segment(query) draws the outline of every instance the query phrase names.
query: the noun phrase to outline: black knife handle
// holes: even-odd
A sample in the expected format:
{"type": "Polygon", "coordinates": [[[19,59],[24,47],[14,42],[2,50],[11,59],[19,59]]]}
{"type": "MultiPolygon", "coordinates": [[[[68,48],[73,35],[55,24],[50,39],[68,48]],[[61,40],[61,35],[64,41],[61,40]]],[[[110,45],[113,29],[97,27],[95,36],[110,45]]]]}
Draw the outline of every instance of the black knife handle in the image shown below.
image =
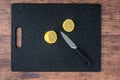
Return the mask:
{"type": "Polygon", "coordinates": [[[88,66],[89,65],[93,63],[91,59],[86,55],[86,53],[81,50],[77,47],[76,49],[75,49],[79,56],[86,62],[87,62],[88,66]]]}

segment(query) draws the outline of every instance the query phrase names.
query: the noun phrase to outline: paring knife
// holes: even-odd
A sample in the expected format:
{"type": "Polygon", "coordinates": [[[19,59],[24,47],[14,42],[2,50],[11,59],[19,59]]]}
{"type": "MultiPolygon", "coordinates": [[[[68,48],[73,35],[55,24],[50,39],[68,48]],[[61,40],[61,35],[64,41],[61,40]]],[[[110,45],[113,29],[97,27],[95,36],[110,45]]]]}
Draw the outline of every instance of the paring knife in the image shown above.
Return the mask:
{"type": "Polygon", "coordinates": [[[72,49],[76,50],[76,51],[81,58],[85,60],[83,61],[86,61],[89,66],[92,62],[93,63],[91,59],[85,54],[86,53],[81,50],[80,51],[80,47],[79,49],[78,46],[65,34],[61,31],[62,32],[60,32],[63,38],[66,42],[72,49]]]}

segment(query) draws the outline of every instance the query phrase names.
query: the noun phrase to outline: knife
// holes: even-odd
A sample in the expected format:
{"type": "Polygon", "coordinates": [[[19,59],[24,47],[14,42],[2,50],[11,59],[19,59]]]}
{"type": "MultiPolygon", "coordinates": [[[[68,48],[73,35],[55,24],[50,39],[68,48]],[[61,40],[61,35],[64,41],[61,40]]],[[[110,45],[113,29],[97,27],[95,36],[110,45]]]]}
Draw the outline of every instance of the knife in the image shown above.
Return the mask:
{"type": "Polygon", "coordinates": [[[91,59],[84,53],[86,52],[84,52],[71,40],[66,34],[61,31],[60,32],[63,38],[70,47],[71,48],[75,50],[76,50],[76,51],[81,58],[86,62],[87,62],[88,66],[89,65],[92,63],[93,63],[91,59]]]}

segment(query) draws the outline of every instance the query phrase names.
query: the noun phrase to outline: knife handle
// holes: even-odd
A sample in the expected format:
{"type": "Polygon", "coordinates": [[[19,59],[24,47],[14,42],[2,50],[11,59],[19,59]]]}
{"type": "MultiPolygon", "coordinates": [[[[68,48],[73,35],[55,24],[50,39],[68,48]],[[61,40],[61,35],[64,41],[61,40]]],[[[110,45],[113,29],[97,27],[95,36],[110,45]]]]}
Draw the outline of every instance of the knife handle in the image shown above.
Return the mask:
{"type": "Polygon", "coordinates": [[[86,52],[84,52],[77,47],[76,49],[75,49],[79,56],[86,62],[87,62],[88,66],[89,65],[94,62],[84,53],[86,52]]]}

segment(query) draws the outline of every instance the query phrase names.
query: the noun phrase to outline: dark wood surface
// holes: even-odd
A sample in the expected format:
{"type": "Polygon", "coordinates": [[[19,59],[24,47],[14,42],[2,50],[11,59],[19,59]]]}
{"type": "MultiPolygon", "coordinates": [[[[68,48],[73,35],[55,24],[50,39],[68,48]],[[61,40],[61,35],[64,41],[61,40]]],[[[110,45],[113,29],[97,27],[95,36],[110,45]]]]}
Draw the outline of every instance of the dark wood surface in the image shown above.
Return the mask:
{"type": "Polygon", "coordinates": [[[119,77],[120,79],[120,0],[0,0],[0,80],[120,80],[119,77]],[[102,46],[102,68],[101,72],[12,72],[10,68],[11,64],[11,41],[10,43],[11,37],[11,4],[14,3],[100,3],[102,6],[102,46]]]}

